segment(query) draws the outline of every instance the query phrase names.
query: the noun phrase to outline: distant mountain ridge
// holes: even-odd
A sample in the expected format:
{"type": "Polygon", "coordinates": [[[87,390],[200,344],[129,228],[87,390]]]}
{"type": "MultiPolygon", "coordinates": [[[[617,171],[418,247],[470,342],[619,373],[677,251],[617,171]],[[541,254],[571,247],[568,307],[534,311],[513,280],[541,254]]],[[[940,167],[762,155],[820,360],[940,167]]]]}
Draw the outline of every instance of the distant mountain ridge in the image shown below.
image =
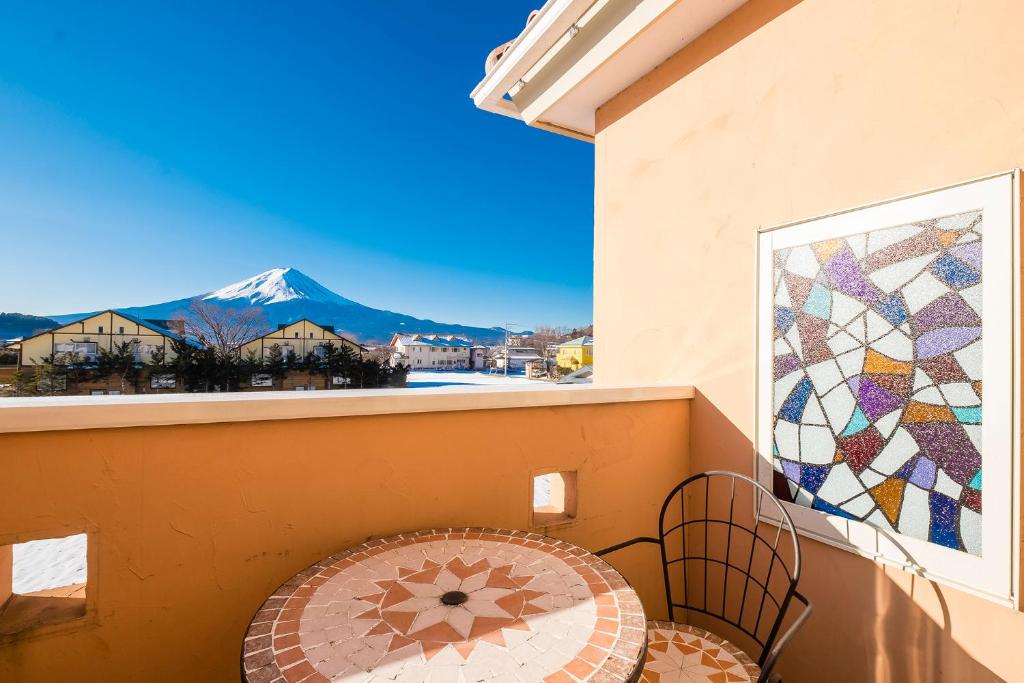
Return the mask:
{"type": "Polygon", "coordinates": [[[18,337],[29,337],[41,331],[52,328],[58,325],[57,321],[50,318],[11,312],[13,313],[0,313],[0,339],[10,339],[18,337]]]}
{"type": "MultiPolygon", "coordinates": [[[[198,299],[228,308],[261,307],[271,327],[306,318],[319,324],[333,325],[339,334],[355,337],[359,342],[387,342],[394,332],[452,334],[461,335],[483,344],[493,344],[503,340],[505,332],[501,327],[486,328],[439,322],[366,306],[337,294],[295,268],[272,269],[214,291],[180,299],[144,306],[116,308],[131,315],[148,320],[169,320],[186,311],[193,300],[198,299]]],[[[90,313],[51,315],[53,321],[62,324],[84,317],[90,313]]]]}

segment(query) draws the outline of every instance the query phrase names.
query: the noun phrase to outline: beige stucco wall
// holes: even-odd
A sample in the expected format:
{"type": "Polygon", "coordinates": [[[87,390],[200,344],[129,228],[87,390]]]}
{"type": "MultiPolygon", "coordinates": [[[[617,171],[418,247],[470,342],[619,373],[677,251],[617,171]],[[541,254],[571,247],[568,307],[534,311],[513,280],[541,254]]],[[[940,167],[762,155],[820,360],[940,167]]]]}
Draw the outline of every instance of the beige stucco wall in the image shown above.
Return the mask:
{"type": "MultiPolygon", "coordinates": [[[[754,1],[599,110],[596,143],[595,325],[602,342],[599,381],[680,381],[694,384],[699,393],[693,404],[691,446],[695,469],[727,468],[750,473],[754,414],[754,255],[756,229],[1024,165],[1024,95],[1018,67],[1024,60],[1024,4],[1010,0],[860,0],[754,1]],[[678,350],[653,362],[635,348],[660,346],[678,350]]],[[[814,602],[815,614],[782,662],[787,681],[1024,681],[1019,655],[1024,636],[1024,614],[875,565],[870,561],[806,540],[803,589],[814,602]]]]}

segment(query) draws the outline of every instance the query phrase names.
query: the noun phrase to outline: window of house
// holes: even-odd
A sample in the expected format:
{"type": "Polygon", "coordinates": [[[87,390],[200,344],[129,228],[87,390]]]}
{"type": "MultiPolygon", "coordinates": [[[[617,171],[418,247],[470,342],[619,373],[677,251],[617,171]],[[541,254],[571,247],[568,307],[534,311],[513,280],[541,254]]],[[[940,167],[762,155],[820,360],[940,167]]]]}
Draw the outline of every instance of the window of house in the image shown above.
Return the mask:
{"type": "Polygon", "coordinates": [[[99,327],[98,325],[98,333],[103,334],[104,332],[104,326],[100,325],[99,327]]]}
{"type": "Polygon", "coordinates": [[[54,350],[58,353],[75,353],[84,356],[88,359],[95,357],[97,352],[97,344],[94,342],[70,342],[66,343],[57,343],[54,350]]]}
{"type": "Polygon", "coordinates": [[[119,334],[121,334],[123,335],[125,331],[125,327],[121,326],[119,328],[119,334]]]}

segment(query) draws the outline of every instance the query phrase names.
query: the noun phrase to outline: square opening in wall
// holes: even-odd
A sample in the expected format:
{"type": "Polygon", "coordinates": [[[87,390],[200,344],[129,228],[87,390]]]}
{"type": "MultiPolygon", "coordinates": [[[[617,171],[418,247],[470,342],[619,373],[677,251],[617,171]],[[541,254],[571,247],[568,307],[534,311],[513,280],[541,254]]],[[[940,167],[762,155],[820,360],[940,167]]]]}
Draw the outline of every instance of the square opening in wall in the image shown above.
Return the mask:
{"type": "Polygon", "coordinates": [[[578,494],[577,489],[577,471],[564,471],[543,474],[535,476],[533,480],[532,521],[534,526],[546,526],[570,522],[576,518],[578,494]]]}
{"type": "Polygon", "coordinates": [[[65,537],[34,540],[0,547],[0,635],[8,635],[43,625],[60,623],[83,617],[86,611],[87,557],[87,535],[82,533],[65,537]]]}

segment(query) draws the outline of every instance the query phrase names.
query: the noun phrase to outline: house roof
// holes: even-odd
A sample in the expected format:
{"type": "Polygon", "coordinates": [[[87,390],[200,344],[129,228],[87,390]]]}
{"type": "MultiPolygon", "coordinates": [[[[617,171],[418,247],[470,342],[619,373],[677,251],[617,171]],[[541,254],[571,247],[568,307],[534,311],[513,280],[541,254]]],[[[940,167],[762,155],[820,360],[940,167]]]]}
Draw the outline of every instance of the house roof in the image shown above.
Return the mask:
{"type": "Polygon", "coordinates": [[[116,309],[107,309],[107,310],[96,312],[42,331],[21,341],[27,341],[54,332],[54,331],[68,326],[80,323],[98,316],[108,314],[115,314],[140,326],[173,339],[182,339],[181,335],[171,330],[162,327],[150,321],[142,319],[132,315],[116,309]]]}
{"type": "Polygon", "coordinates": [[[593,337],[585,335],[565,342],[558,345],[560,347],[568,347],[593,346],[593,337]]]}
{"type": "Polygon", "coordinates": [[[585,365],[575,371],[564,376],[558,380],[557,384],[587,384],[592,383],[593,367],[592,365],[585,365]]]}
{"type": "Polygon", "coordinates": [[[396,334],[392,341],[392,345],[396,343],[400,343],[404,346],[458,347],[463,348],[470,348],[474,347],[473,342],[463,337],[458,337],[454,335],[420,334],[396,334]]]}
{"type": "Polygon", "coordinates": [[[369,348],[343,335],[339,334],[333,326],[321,324],[307,318],[302,318],[288,323],[281,324],[265,333],[257,336],[239,345],[240,347],[271,335],[293,325],[305,322],[309,323],[340,339],[348,342],[358,347],[363,351],[369,351],[369,348]]]}
{"type": "MultiPolygon", "coordinates": [[[[539,354],[537,350],[530,347],[510,347],[507,349],[509,358],[516,360],[543,360],[543,357],[539,354]]],[[[494,356],[497,357],[504,357],[506,349],[500,346],[494,356]]]]}
{"type": "Polygon", "coordinates": [[[108,311],[114,313],[139,325],[174,339],[180,339],[183,337],[176,332],[160,325],[153,321],[142,319],[132,315],[117,310],[108,311]]]}

